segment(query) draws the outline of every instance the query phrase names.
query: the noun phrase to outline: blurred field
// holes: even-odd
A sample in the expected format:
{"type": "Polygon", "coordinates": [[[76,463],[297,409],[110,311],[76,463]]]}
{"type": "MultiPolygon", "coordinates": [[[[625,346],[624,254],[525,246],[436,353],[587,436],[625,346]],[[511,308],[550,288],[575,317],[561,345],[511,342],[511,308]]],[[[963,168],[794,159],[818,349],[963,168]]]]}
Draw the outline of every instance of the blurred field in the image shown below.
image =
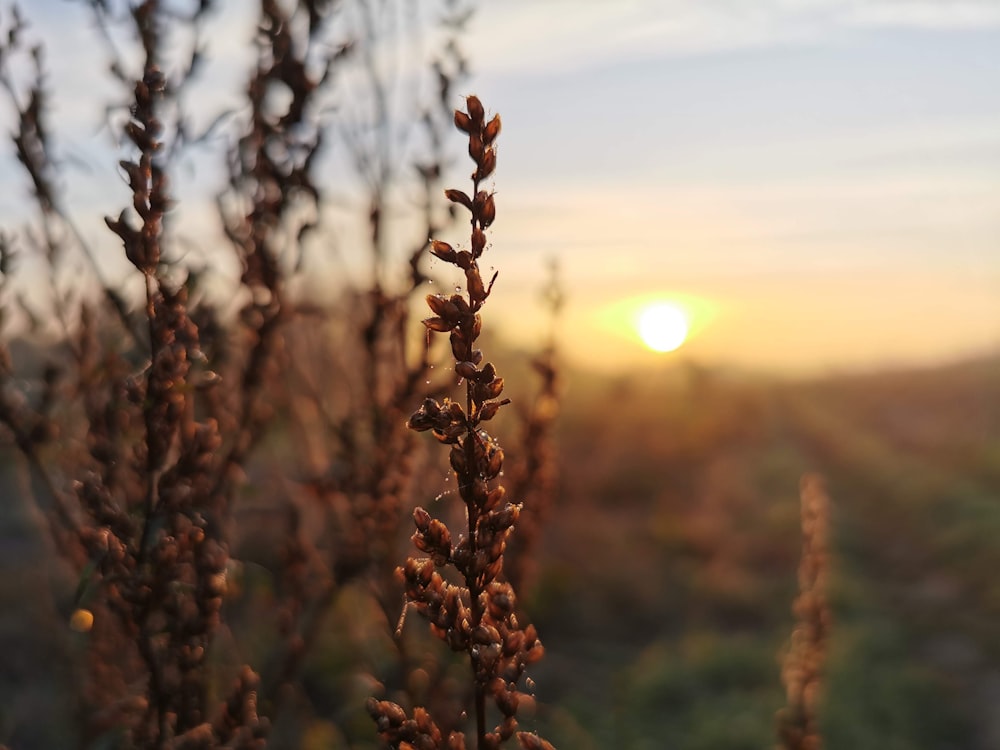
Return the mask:
{"type": "MultiPolygon", "coordinates": [[[[827,747],[833,750],[1000,748],[1000,720],[994,710],[1000,695],[1000,578],[1000,358],[932,369],[795,382],[733,376],[690,364],[667,365],[661,372],[613,378],[568,373],[559,432],[560,490],[527,604],[549,654],[531,673],[537,687],[536,728],[561,748],[654,748],[738,750],[773,746],[773,715],[783,702],[778,663],[790,631],[799,551],[798,482],[804,472],[817,471],[826,477],[834,515],[833,639],[823,717],[827,747]]],[[[23,499],[16,460],[7,448],[2,472],[0,645],[0,740],[15,748],[71,747],[71,686],[85,639],[65,625],[75,583],[52,561],[51,544],[23,499]]],[[[376,675],[386,626],[358,591],[345,589],[305,675],[312,704],[278,724],[273,747],[373,747],[375,734],[359,703],[371,688],[355,667],[359,658],[376,675]]],[[[241,585],[228,605],[233,634],[217,648],[220,661],[239,643],[241,658],[267,653],[265,629],[272,600],[266,560],[253,561],[253,534],[269,527],[259,514],[244,513],[241,585]]],[[[280,435],[267,448],[280,456],[280,435]]],[[[508,439],[504,449],[514,456],[518,447],[508,439]]]]}

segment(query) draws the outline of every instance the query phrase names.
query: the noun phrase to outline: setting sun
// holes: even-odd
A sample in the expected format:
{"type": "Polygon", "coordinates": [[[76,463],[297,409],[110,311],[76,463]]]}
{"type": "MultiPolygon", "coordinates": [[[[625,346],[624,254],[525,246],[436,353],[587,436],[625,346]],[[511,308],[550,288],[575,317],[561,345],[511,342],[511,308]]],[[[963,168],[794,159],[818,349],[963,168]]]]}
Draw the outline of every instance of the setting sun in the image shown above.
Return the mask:
{"type": "Polygon", "coordinates": [[[683,344],[688,334],[688,320],[683,310],[675,304],[661,302],[647,306],[639,315],[637,326],[639,335],[648,348],[658,352],[669,352],[677,349],[683,344]]]}

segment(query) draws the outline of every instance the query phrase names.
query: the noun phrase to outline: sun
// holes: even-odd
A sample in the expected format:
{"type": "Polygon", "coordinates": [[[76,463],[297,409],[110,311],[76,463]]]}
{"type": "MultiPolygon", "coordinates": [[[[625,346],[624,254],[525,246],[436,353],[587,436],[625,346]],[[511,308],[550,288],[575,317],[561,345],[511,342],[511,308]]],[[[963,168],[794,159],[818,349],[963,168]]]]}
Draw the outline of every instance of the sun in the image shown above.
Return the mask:
{"type": "Polygon", "coordinates": [[[687,337],[689,329],[687,315],[678,305],[667,302],[658,302],[646,306],[638,316],[637,327],[639,335],[647,347],[656,352],[667,352],[674,351],[682,345],[687,337]]]}

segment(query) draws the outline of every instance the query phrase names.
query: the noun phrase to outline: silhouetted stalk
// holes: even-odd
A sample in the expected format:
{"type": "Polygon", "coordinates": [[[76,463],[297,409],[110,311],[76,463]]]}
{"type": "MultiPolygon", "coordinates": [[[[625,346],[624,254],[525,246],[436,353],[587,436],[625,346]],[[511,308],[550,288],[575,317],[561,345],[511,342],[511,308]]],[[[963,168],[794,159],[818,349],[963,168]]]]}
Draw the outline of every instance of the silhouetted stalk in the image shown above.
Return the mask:
{"type": "MultiPolygon", "coordinates": [[[[495,482],[503,466],[504,452],[484,427],[509,400],[500,398],[505,383],[476,345],[482,329],[481,309],[491,293],[496,274],[486,284],[478,264],[486,248],[486,231],[497,215],[493,193],[480,189],[482,182],[494,172],[496,163],[495,141],[500,131],[499,115],[486,122],[483,106],[475,96],[467,98],[467,112],[455,112],[455,125],[469,137],[469,153],[475,164],[472,196],[458,190],[445,191],[448,199],[471,212],[470,250],[457,250],[441,240],[432,242],[432,254],[464,272],[467,294],[429,295],[426,300],[434,315],[423,322],[429,331],[449,334],[456,374],[465,381],[465,403],[427,398],[407,422],[411,430],[431,432],[442,443],[450,446],[449,460],[466,513],[467,526],[454,543],[448,527],[419,506],[414,512],[414,544],[428,558],[410,558],[396,571],[405,584],[406,605],[430,620],[432,632],[453,650],[467,654],[471,670],[476,749],[497,748],[516,733],[523,748],[552,747],[532,733],[517,732],[518,684],[527,666],[541,658],[544,650],[532,625],[519,625],[513,588],[502,577],[504,550],[521,508],[506,501],[504,487],[495,482]],[[487,698],[491,698],[502,719],[488,731],[487,698]],[[437,569],[451,568],[459,575],[463,585],[449,584],[437,569]]],[[[426,748],[465,748],[466,742],[463,732],[454,729],[447,738],[425,708],[414,706],[411,717],[395,702],[370,698],[367,705],[383,741],[395,748],[405,743],[426,748]]]]}

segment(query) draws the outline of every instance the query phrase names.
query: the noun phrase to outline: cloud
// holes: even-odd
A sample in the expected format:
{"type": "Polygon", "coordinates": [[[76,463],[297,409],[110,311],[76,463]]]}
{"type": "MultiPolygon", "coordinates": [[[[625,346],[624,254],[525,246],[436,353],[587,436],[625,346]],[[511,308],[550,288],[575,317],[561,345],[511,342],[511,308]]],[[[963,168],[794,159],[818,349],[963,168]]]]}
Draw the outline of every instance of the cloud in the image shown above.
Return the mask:
{"type": "Polygon", "coordinates": [[[1000,5],[993,1],[969,0],[879,0],[875,2],[856,2],[844,15],[844,22],[853,25],[867,27],[908,27],[935,30],[950,30],[995,28],[1000,27],[1000,5]]]}
{"type": "Polygon", "coordinates": [[[860,29],[976,30],[1000,28],[1000,4],[992,0],[698,0],[621,0],[612,4],[603,0],[512,0],[504,3],[484,4],[474,18],[468,46],[479,66],[491,72],[526,72],[543,67],[550,72],[667,56],[701,56],[775,45],[795,45],[815,42],[860,29]]]}

